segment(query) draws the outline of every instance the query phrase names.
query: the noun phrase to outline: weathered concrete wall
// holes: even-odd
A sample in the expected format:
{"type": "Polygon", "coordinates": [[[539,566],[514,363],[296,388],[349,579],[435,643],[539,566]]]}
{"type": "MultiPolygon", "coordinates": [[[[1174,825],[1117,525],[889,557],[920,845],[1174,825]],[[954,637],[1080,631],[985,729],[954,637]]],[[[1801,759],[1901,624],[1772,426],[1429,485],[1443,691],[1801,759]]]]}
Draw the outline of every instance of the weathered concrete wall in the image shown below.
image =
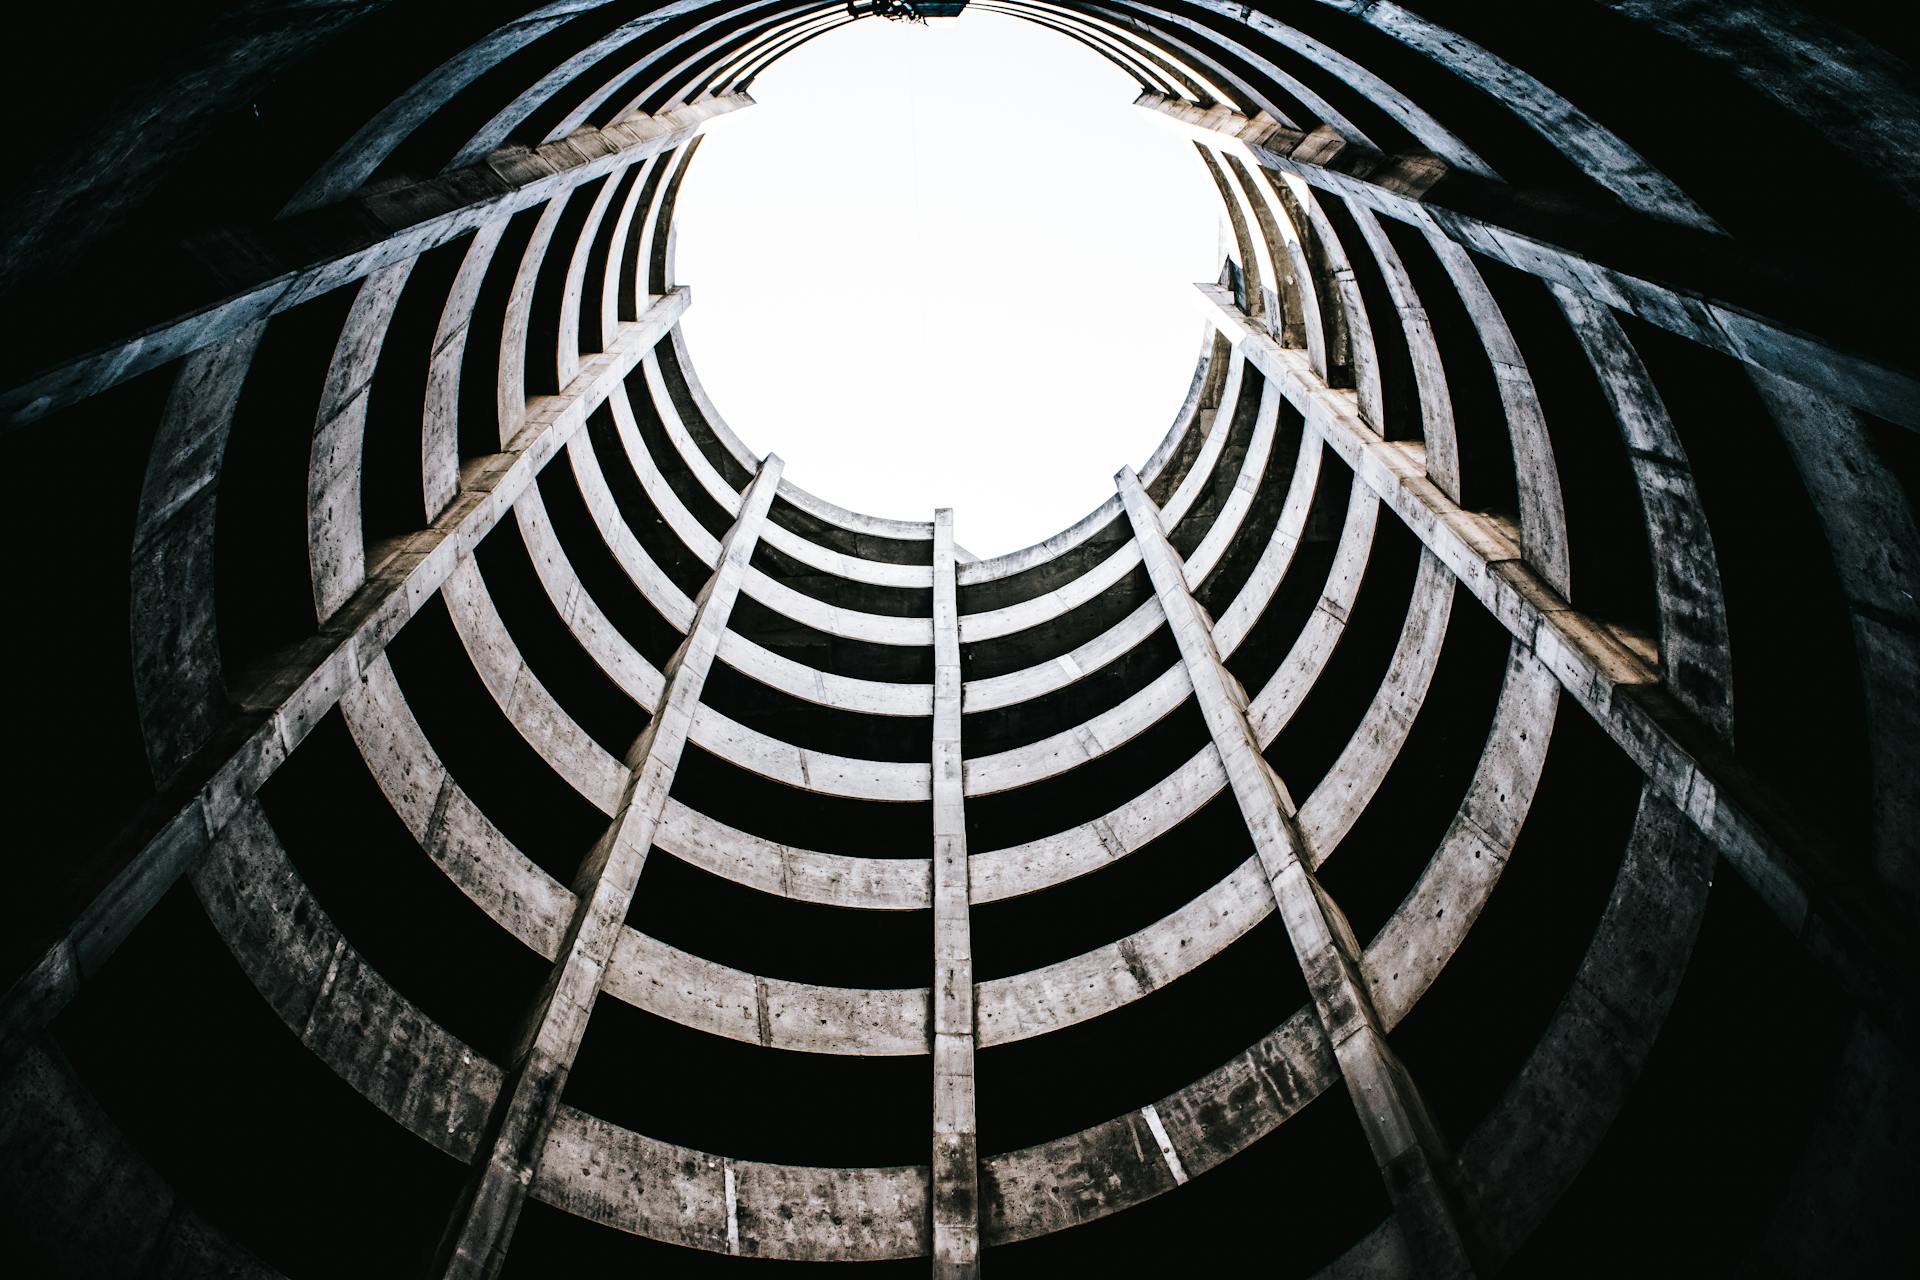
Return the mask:
{"type": "MultiPolygon", "coordinates": [[[[1915,1054],[1915,528],[1908,435],[1920,415],[1913,355],[1820,306],[1854,287],[1796,268],[1725,215],[1726,174],[1701,198],[1648,160],[1633,103],[1580,94],[1403,5],[1331,3],[1283,18],[1228,4],[1003,4],[1126,69],[1155,117],[1185,129],[1221,202],[1233,289],[1206,285],[1197,369],[1161,446],[1084,520],[1028,549],[979,561],[955,544],[955,513],[899,522],[842,510],[787,482],[721,419],[679,335],[673,211],[706,118],[742,105],[759,69],[849,18],[837,4],[664,5],[633,14],[580,0],[465,33],[339,140],[271,224],[203,229],[186,285],[131,296],[118,331],[39,334],[0,394],[16,427],[61,434],[89,404],[148,404],[152,438],[69,442],[133,458],[130,543],[74,577],[127,599],[124,681],[142,781],[118,841],[76,853],[76,907],[36,903],[0,1012],[0,1188],[14,1241],[76,1274],[273,1274],[251,1235],[169,1185],[192,1153],[132,1153],[114,1062],[59,1052],[130,967],[167,966],[183,939],[151,921],[176,887],[317,1073],[458,1171],[433,1272],[493,1276],[563,1234],[670,1272],[679,1247],[738,1257],[917,1263],[957,1277],[1064,1256],[1110,1270],[1175,1257],[1224,1267],[1230,1242],[1161,1229],[1295,1150],[1313,1173],[1302,1220],[1380,1206],[1318,1249],[1333,1276],[1497,1272],[1543,1231],[1658,1065],[1663,1023],[1740,994],[1723,973],[1758,959],[1835,1005],[1795,1050],[1808,1078],[1780,1102],[1775,1257],[1869,1270],[1903,1246],[1895,1188],[1913,1175],[1902,1096],[1915,1054]],[[1768,532],[1729,514],[1741,473],[1657,330],[1736,361],[1821,541],[1796,560],[1845,612],[1820,628],[1859,699],[1797,748],[1735,741],[1736,709],[1777,707],[1748,589],[1768,532]],[[311,357],[295,476],[245,472],[243,401],[273,377],[254,358],[326,294],[340,304],[311,357]],[[222,657],[247,610],[216,552],[282,538],[312,618],[257,667],[222,657]],[[1583,915],[1542,887],[1530,859],[1600,750],[1629,780],[1593,769],[1593,826],[1619,814],[1583,915]],[[1464,1044],[1458,1075],[1406,1051],[1463,982],[1513,1012],[1515,1045],[1464,1044]],[[374,422],[405,424],[426,526],[393,541],[370,522],[374,422]],[[1798,749],[1861,762],[1871,849],[1842,848],[1822,797],[1782,790],[1798,749]],[[1644,570],[1647,618],[1594,613],[1571,549],[1603,545],[1644,570]],[[417,858],[374,886],[349,877],[298,798],[417,858]],[[469,1037],[457,992],[495,965],[532,974],[501,1044],[469,1037]],[[1711,892],[1721,860],[1781,930],[1728,940],[1711,892]],[[280,531],[219,497],[240,483],[301,497],[280,531]],[[1108,1231],[1039,1239],[1129,1209],[1108,1231]],[[425,367],[399,370],[403,318],[425,367]],[[898,1129],[910,1154],[862,1158],[898,1129]],[[418,402],[369,416],[394,385],[418,402]],[[1590,522],[1603,489],[1623,527],[1590,522]]],[[[220,23],[123,123],[94,166],[49,175],[8,209],[19,271],[46,273],[139,214],[163,166],[273,70],[350,54],[366,5],[220,23]],[[50,228],[108,188],[57,246],[50,228]]],[[[1784,5],[1615,4],[1628,30],[1716,64],[1912,203],[1911,103],[1892,55],[1784,5]]]]}

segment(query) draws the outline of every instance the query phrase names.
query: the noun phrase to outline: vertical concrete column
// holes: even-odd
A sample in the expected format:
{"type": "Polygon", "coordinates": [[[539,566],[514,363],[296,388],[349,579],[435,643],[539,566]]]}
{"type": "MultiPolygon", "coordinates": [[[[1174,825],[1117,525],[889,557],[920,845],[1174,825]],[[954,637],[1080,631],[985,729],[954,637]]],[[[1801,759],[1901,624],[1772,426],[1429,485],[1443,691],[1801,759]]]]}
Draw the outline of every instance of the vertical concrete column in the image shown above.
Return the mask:
{"type": "Polygon", "coordinates": [[[707,676],[776,489],[783,463],[771,454],[762,465],[736,521],[723,541],[715,570],[698,597],[690,632],[666,667],[664,690],[649,723],[626,755],[628,778],[607,831],[585,858],[572,887],[578,901],[550,977],[529,1014],[479,1148],[485,1155],[443,1238],[439,1270],[446,1277],[490,1277],[498,1274],[528,1186],[537,1168],[569,1072],[651,846],[707,676]]]}
{"type": "Polygon", "coordinates": [[[936,510],[933,558],[933,632],[935,651],[932,750],[933,830],[932,876],[935,949],[932,1020],[933,1093],[931,1191],[933,1276],[952,1280],[979,1275],[978,1162],[974,1077],[975,1011],[970,939],[970,889],[963,792],[962,692],[952,511],[936,510]]]}
{"type": "Polygon", "coordinates": [[[1265,760],[1246,716],[1247,696],[1220,659],[1207,615],[1190,593],[1184,566],[1167,538],[1159,513],[1130,468],[1115,477],[1140,551],[1190,677],[1193,689],[1311,992],[1317,1016],[1333,1048],[1363,1128],[1393,1202],[1395,1218],[1417,1274],[1431,1278],[1474,1275],[1461,1222],[1444,1183],[1452,1164],[1408,1074],[1391,1052],[1364,973],[1361,948],[1343,915],[1318,883],[1306,862],[1294,805],[1284,785],[1265,760]]]}

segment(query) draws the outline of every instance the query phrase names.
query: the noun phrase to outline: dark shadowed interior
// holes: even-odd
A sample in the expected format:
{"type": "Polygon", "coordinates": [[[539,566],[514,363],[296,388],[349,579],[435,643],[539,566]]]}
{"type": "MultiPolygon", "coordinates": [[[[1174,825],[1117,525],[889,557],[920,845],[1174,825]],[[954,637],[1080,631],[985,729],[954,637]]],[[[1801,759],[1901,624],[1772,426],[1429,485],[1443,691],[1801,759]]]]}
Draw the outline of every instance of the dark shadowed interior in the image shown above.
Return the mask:
{"type": "Polygon", "coordinates": [[[1673,0],[977,0],[973,3],[216,1],[46,15],[48,35],[16,46],[4,92],[17,130],[0,218],[0,411],[10,455],[8,871],[0,918],[0,1274],[94,1277],[779,1275],[859,1262],[858,1275],[1859,1276],[1919,1273],[1920,911],[1920,329],[1920,88],[1911,36],[1869,4],[1673,0]],[[954,544],[951,512],[905,522],[842,510],[794,485],[714,410],[677,328],[694,295],[674,271],[674,201],[708,119],[749,108],[756,73],[847,22],[962,22],[983,9],[1036,22],[1122,67],[1221,194],[1221,274],[1200,284],[1196,372],[1158,450],[1116,475],[1113,498],[1045,543],[983,561],[954,544]]]}

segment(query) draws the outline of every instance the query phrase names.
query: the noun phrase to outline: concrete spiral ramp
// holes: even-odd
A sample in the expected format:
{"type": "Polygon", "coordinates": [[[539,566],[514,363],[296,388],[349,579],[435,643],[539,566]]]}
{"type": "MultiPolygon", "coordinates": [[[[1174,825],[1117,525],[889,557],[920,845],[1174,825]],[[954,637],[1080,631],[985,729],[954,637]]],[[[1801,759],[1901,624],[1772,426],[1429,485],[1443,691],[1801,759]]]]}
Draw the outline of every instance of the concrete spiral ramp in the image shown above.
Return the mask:
{"type": "Polygon", "coordinates": [[[36,109],[6,203],[11,712],[5,994],[0,1006],[0,1271],[91,1276],[730,1274],[859,1261],[865,1274],[1260,1273],[1286,1275],[1893,1274],[1914,1263],[1920,703],[1914,287],[1920,139],[1911,46],[1864,8],[1839,21],[1786,4],[1145,3],[975,0],[1097,51],[1138,81],[1140,110],[1188,132],[1230,232],[1188,392],[1151,457],[1115,460],[1114,497],[1045,543],[987,560],[957,547],[950,512],[913,524],[845,511],[793,485],[715,410],[677,328],[694,295],[673,270],[674,202],[709,119],[751,106],[758,71],[855,17],[841,4],[571,3],[539,7],[243,3],[80,30],[25,79],[36,109]]]}

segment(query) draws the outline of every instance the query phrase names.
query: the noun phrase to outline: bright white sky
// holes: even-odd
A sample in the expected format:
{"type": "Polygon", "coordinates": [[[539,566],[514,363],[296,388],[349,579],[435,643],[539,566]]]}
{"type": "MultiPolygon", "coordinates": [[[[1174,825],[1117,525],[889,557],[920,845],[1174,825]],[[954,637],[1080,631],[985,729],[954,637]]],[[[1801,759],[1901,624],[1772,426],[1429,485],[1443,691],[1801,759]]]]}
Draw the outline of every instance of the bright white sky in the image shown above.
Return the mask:
{"type": "Polygon", "coordinates": [[[1032,544],[1072,523],[1111,495],[1114,471],[1143,463],[1175,417],[1195,365],[1203,332],[1191,285],[1219,273],[1218,196],[1188,141],[1132,103],[1137,86],[1113,65],[1061,34],[988,11],[921,26],[865,18],[808,43],[779,61],[751,86],[757,106],[712,121],[678,200],[676,282],[692,287],[694,302],[683,323],[696,370],[722,415],[752,449],[783,456],[788,479],[829,501],[866,513],[925,521],[936,506],[954,506],[957,540],[984,557],[1032,544]]]}

